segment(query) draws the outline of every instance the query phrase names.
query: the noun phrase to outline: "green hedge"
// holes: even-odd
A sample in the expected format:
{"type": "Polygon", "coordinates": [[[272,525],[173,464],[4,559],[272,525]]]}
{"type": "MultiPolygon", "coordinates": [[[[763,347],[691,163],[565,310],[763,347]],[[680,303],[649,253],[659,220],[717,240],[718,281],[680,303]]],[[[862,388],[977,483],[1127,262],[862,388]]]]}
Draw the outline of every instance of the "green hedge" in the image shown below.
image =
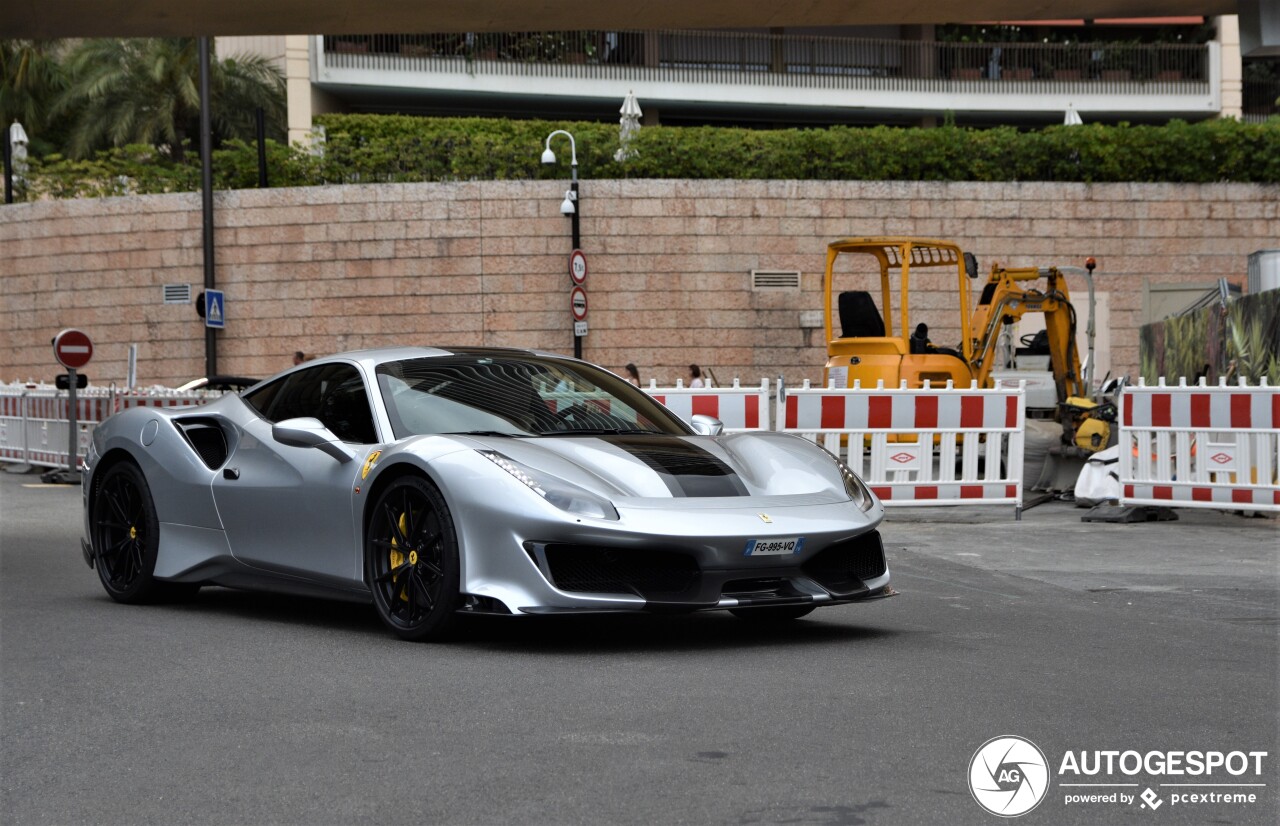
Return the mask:
{"type": "MultiPolygon", "coordinates": [[[[367,115],[324,115],[316,120],[327,132],[321,156],[300,148],[268,143],[270,185],[274,186],[383,182],[554,179],[565,177],[569,146],[562,137],[553,145],[562,162],[552,167],[539,162],[545,140],[552,129],[568,129],[576,137],[580,176],[586,179],[635,178],[1118,182],[1280,182],[1280,117],[1255,125],[1229,119],[1158,126],[1103,125],[1053,126],[1031,132],[1014,129],[843,127],[767,131],[722,127],[644,127],[632,143],[636,155],[624,163],[614,159],[620,140],[617,124],[367,115]]],[[[184,163],[175,163],[148,147],[133,146],[101,153],[92,161],[70,161],[54,156],[32,162],[30,196],[75,197],[193,190],[199,186],[198,157],[191,152],[184,163]]],[[[214,153],[214,177],[217,188],[250,188],[257,185],[256,148],[232,141],[214,153]]]]}
{"type": "MultiPolygon", "coordinates": [[[[940,128],[840,127],[767,131],[720,127],[644,127],[633,142],[637,155],[623,164],[613,159],[619,143],[617,124],[471,119],[427,119],[402,116],[326,115],[318,119],[328,134],[323,179],[341,181],[345,173],[362,179],[401,180],[528,179],[564,177],[564,170],[540,164],[540,153],[551,129],[567,128],[577,139],[580,174],[585,178],[781,179],[1006,181],[1011,180],[1212,182],[1217,181],[1280,182],[1280,118],[1260,125],[1226,119],[1189,124],[1178,120],[1164,126],[1055,126],[1023,133],[1011,127],[982,130],[948,126],[940,128]]],[[[554,147],[562,158],[568,153],[562,137],[554,147]]]]}

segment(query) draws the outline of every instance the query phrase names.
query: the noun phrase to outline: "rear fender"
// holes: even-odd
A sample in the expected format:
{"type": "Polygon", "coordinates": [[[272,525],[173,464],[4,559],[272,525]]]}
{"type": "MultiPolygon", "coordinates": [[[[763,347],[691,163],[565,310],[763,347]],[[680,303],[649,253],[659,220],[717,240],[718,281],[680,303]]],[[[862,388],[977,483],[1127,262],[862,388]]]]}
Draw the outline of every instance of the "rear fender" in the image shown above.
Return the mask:
{"type": "Polygon", "coordinates": [[[106,460],[125,456],[139,466],[146,479],[161,522],[222,530],[222,524],[213,501],[211,483],[217,471],[209,468],[175,425],[174,415],[144,408],[135,408],[112,417],[100,427],[103,437],[98,449],[103,458],[92,474],[95,481],[106,460]]]}

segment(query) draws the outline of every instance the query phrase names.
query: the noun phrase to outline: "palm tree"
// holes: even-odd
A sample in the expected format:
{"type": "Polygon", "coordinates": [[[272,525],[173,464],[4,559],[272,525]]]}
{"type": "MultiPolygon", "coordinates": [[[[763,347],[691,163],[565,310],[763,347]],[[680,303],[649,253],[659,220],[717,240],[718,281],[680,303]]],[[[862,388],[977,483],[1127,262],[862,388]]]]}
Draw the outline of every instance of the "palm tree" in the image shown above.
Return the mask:
{"type": "Polygon", "coordinates": [[[59,51],[63,51],[62,41],[18,40],[2,40],[0,44],[0,128],[4,128],[15,121],[21,122],[35,144],[50,150],[57,137],[51,133],[59,131],[51,115],[53,102],[66,86],[66,75],[57,57],[59,51]]]}
{"type": "MultiPolygon", "coordinates": [[[[98,148],[144,142],[167,150],[175,160],[182,160],[187,140],[198,135],[200,107],[199,94],[199,54],[197,38],[88,39],[74,50],[67,64],[71,82],[57,103],[59,111],[73,112],[74,122],[69,139],[68,154],[82,158],[98,148]]],[[[263,57],[243,56],[220,61],[211,57],[210,88],[212,128],[216,141],[233,138],[253,139],[256,108],[265,110],[269,138],[283,139],[286,110],[283,75],[263,57]]]]}

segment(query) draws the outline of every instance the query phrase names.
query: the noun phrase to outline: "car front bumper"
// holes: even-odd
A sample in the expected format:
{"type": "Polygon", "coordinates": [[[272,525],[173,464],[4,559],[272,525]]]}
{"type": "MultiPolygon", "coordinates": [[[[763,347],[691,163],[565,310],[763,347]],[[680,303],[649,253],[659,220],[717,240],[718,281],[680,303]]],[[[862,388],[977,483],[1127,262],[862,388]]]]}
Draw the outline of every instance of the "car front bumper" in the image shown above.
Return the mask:
{"type": "MultiPolygon", "coordinates": [[[[865,512],[852,502],[819,497],[753,497],[750,502],[729,498],[696,500],[616,499],[617,519],[593,519],[561,511],[501,477],[454,468],[434,476],[452,509],[461,551],[461,590],[498,613],[527,614],[617,612],[673,612],[804,604],[827,605],[883,598],[894,594],[877,527],[884,513],[877,501],[865,512]],[[785,555],[754,556],[747,552],[752,540],[803,539],[803,546],[785,555]],[[844,559],[823,560],[823,552],[844,547],[844,559]]],[[[470,460],[465,454],[438,458],[432,467],[470,460]]]]}

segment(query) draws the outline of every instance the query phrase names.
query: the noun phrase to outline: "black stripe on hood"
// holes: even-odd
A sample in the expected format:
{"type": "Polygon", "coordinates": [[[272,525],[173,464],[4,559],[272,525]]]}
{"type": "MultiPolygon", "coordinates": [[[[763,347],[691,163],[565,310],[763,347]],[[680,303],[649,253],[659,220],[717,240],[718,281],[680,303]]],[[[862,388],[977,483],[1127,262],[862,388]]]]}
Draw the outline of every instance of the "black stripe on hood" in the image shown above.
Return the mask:
{"type": "Polygon", "coordinates": [[[697,445],[677,437],[664,435],[642,436],[619,435],[604,437],[604,441],[621,449],[638,459],[660,476],[674,497],[725,497],[750,495],[748,491],[733,469],[711,453],[697,445]]]}

